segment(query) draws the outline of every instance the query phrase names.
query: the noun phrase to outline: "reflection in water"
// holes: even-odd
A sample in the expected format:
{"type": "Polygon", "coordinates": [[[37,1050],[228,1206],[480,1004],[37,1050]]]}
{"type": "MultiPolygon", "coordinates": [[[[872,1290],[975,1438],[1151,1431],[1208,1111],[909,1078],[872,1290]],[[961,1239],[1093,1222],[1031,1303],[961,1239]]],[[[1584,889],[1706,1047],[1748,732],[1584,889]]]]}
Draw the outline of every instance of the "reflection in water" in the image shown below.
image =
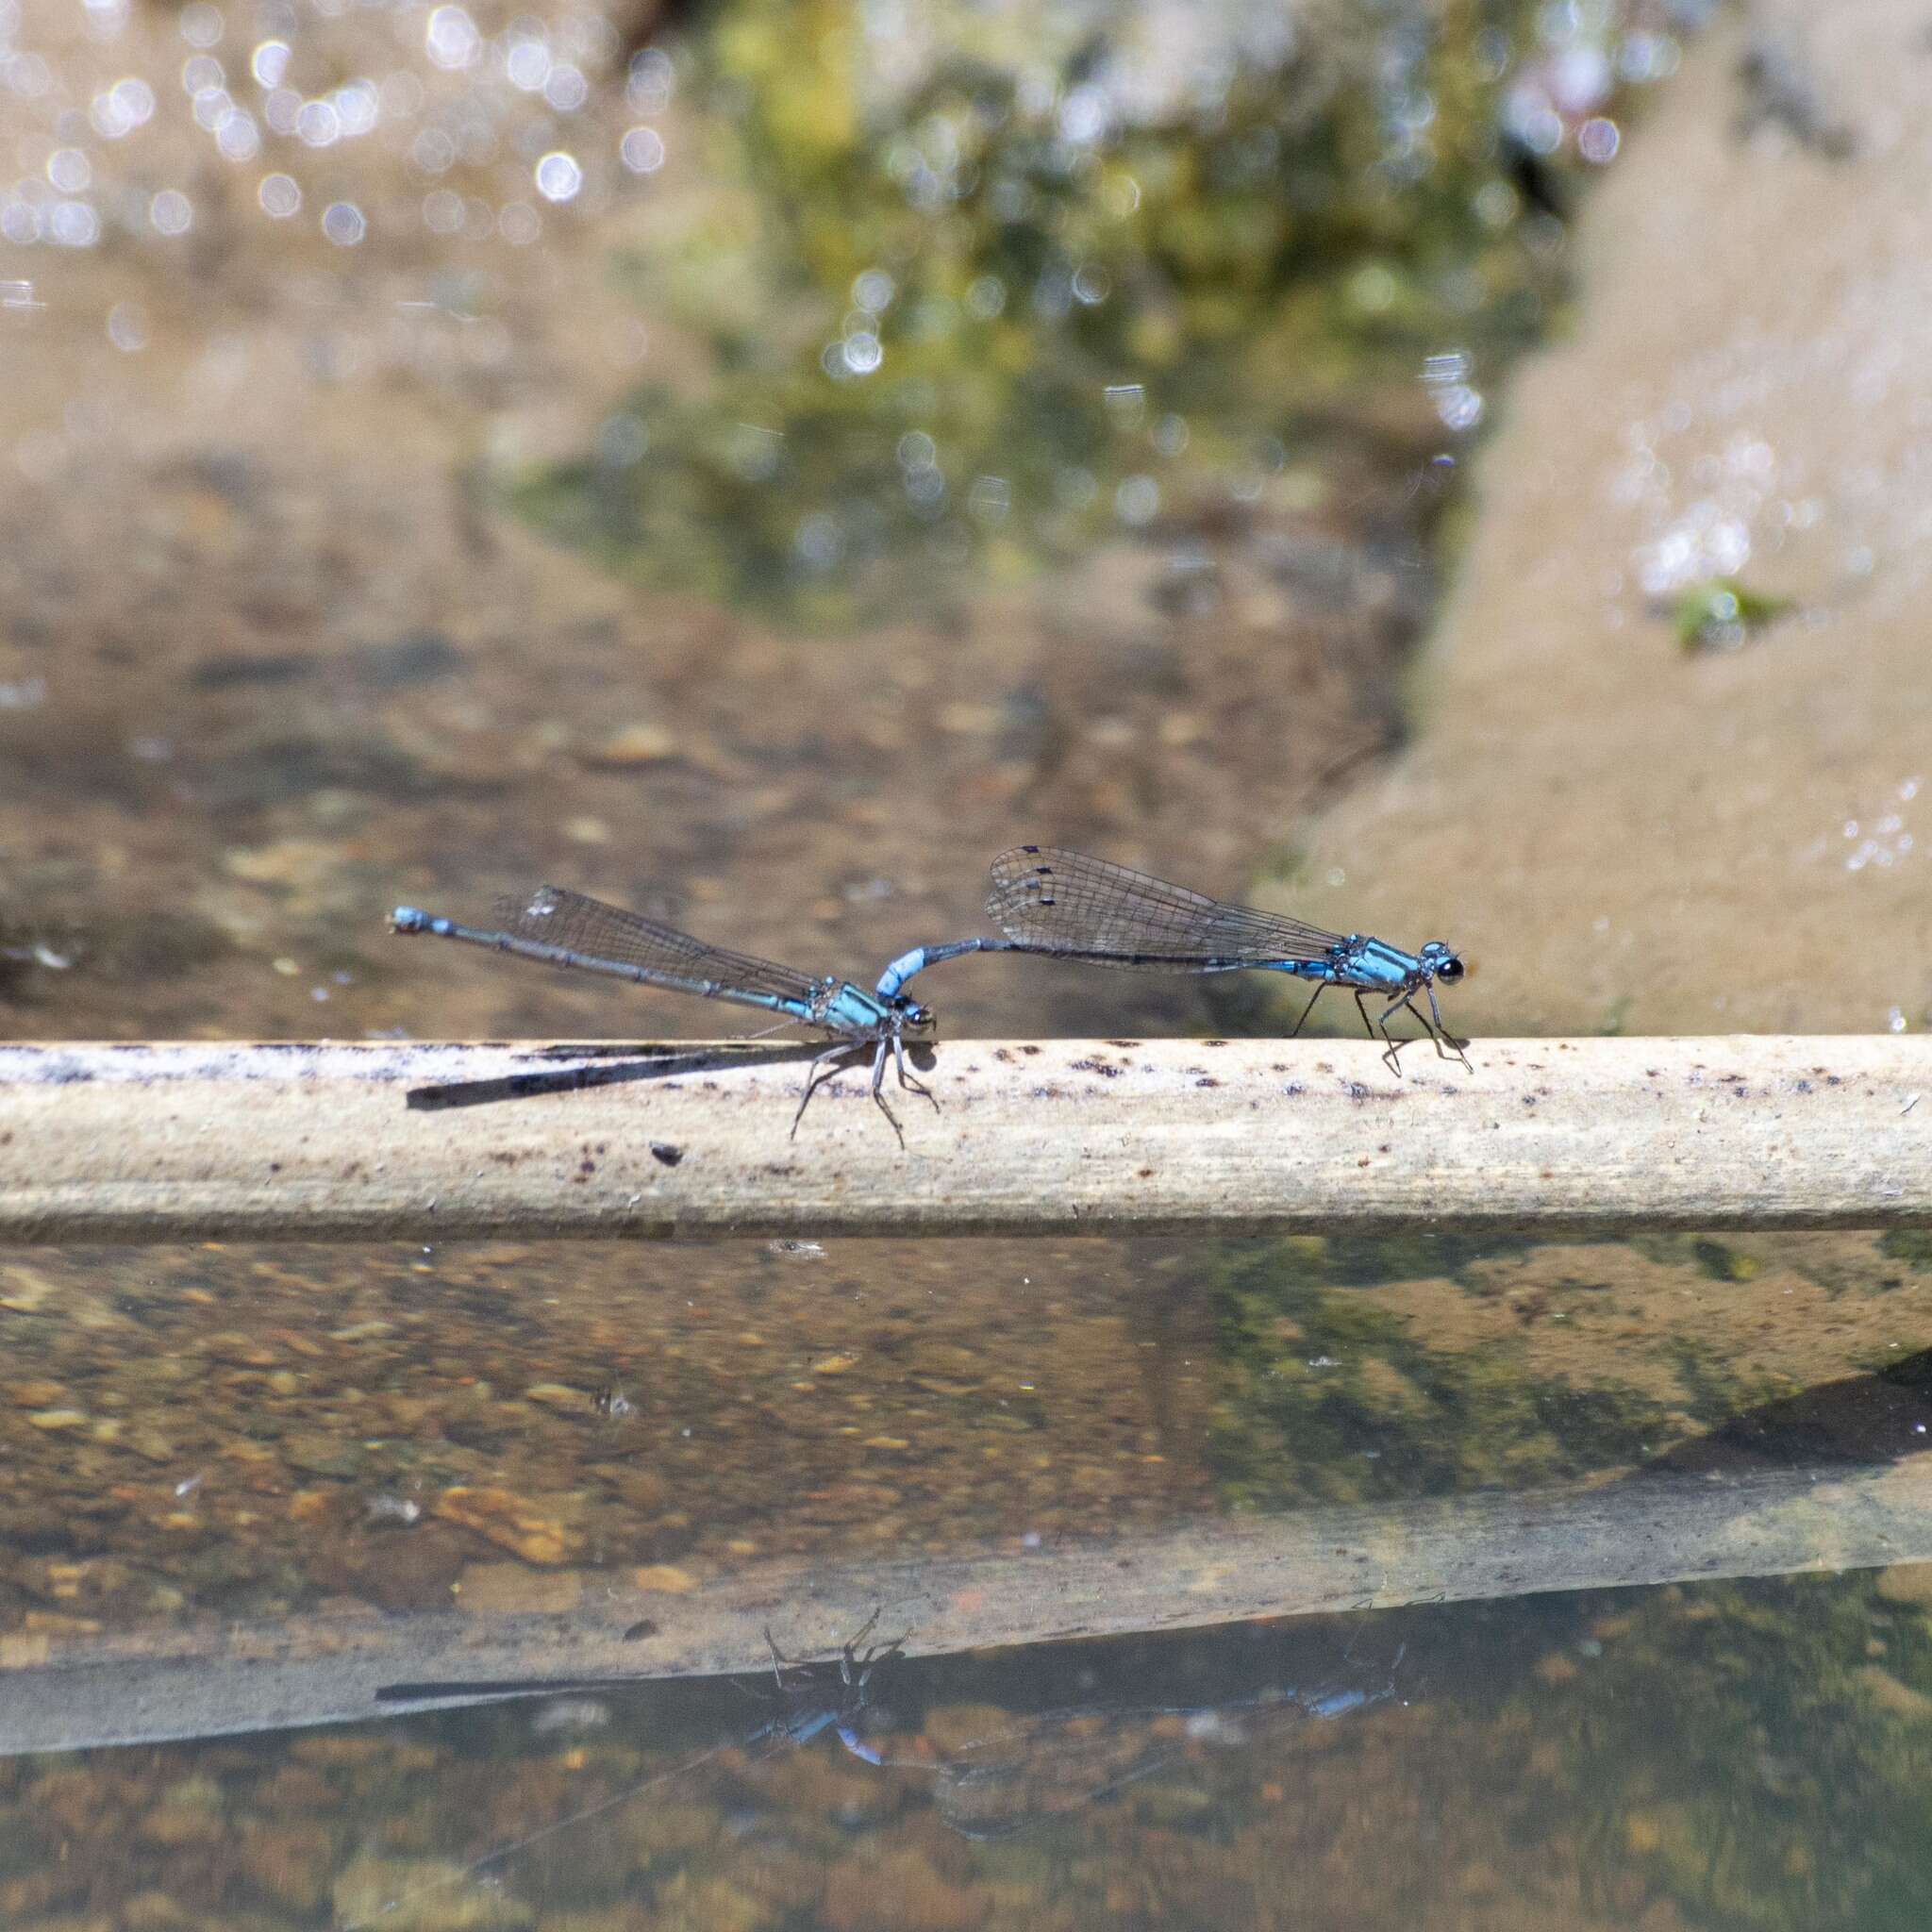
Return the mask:
{"type": "Polygon", "coordinates": [[[934,1808],[944,1824],[969,1839],[988,1840],[1014,1835],[1091,1803],[1102,1802],[1182,1758],[1208,1750],[1237,1750],[1293,1719],[1334,1720],[1395,1694],[1393,1678],[1377,1690],[1331,1686],[1308,1692],[1285,1687],[1217,1706],[1119,1709],[1090,1706],[1043,1712],[950,1745],[939,1758],[884,1757],[884,1746],[871,1746],[884,1763],[930,1771],[934,1808]]]}
{"type": "Polygon", "coordinates": [[[745,1688],[723,1680],[648,1686],[331,1731],[0,1762],[0,1909],[10,1931],[75,1923],[245,1924],[263,1932],[351,1926],[647,1932],[669,1925],[871,1932],[913,1925],[1307,1927],[1491,1926],[1855,1928],[1917,1925],[1932,1899],[1932,1842],[1923,1829],[1923,1792],[1932,1773],[1932,1584],[1905,1573],[1559,1596],[913,1661],[784,1672],[779,1703],[748,1711],[745,1688]]]}
{"type": "MultiPolygon", "coordinates": [[[[1922,1244],[1851,1235],[1531,1244],[1441,1241],[828,1243],[809,1257],[751,1241],[705,1249],[537,1248],[34,1255],[0,1268],[8,1343],[0,1600],[17,1660],[148,1637],[208,1656],[205,1727],[234,1723],[285,1620],[311,1617],[322,1663],[434,1624],[443,1647],[374,1682],[457,1675],[476,1643],[515,1625],[575,1642],[606,1618],[616,1669],[741,1601],[791,1649],[837,1641],[896,1580],[826,1629],[797,1594],[834,1570],[862,1576],[990,1547],[1016,1592],[991,1610],[1051,1628],[1070,1581],[1178,1599],[1173,1571],[1127,1575],[1107,1560],[1138,1540],[1237,1537],[1252,1506],[1399,1510],[1429,1491],[1484,1517],[1531,1515],[1540,1485],[1587,1475],[1589,1507],[1657,1530],[1673,1495],[1706,1499],[1716,1554],[1738,1545],[1735,1494],[1786,1525],[1793,1561],[1837,1562],[1873,1496],[1912,1508],[1924,1440],[1922,1244]],[[208,1646],[240,1621],[252,1646],[208,1646]]],[[[839,1927],[1024,1923],[1273,1925],[1282,1899],[1333,1925],[1498,1924],[1804,1926],[1889,1924],[1873,1900],[1932,1896],[1910,1794],[1932,1782],[1932,1587],[1910,1569],[1833,1581],[1670,1588],[951,1658],[790,1676],[777,1707],[712,1678],[242,1740],[0,1759],[0,1924],[31,1927],[159,1893],[196,1922],[311,1932],[425,1893],[403,1925],[839,1927]],[[1364,1702],[1320,1722],[1328,1687],[1364,1702]]],[[[41,1672],[58,1709],[125,1738],[81,1672],[41,1672]]],[[[886,1636],[971,1610],[950,1599],[886,1604],[886,1636]]],[[[1362,1537],[1366,1589],[1405,1554],[1362,1537]]],[[[18,1719],[37,1683],[22,1670],[0,1707],[18,1719]]],[[[1525,1545],[1520,1586],[1548,1579],[1525,1545]]]]}
{"type": "MultiPolygon", "coordinates": [[[[408,1885],[396,1896],[350,1920],[342,1932],[355,1932],[383,1921],[418,1916],[425,1902],[444,1890],[469,1886],[497,1886],[496,1869],[562,1834],[590,1825],[664,1785],[688,1780],[726,1751],[735,1749],[747,1762],[782,1746],[805,1746],[828,1731],[862,1761],[878,1763],[878,1753],[860,1742],[854,1727],[861,1721],[874,1671],[902,1657],[902,1639],[868,1645],[878,1611],[842,1646],[836,1667],[813,1667],[785,1657],[767,1630],[775,1692],[776,1712],[742,1737],[700,1751],[619,1792],[435,1876],[408,1885]]],[[[492,1683],[487,1690],[491,1698],[541,1693],[549,1699],[530,1724],[533,1737],[598,1729],[609,1722],[608,1710],[580,1693],[612,1686],[585,1682],[517,1687],[492,1683]]],[[[390,1696],[399,1706],[462,1696],[464,1686],[443,1683],[393,1687],[390,1696]]],[[[339,1889],[338,1910],[345,1906],[339,1889]]]]}
{"type": "MultiPolygon", "coordinates": [[[[398,1920],[418,1923],[430,1897],[452,1892],[448,1923],[467,1923],[472,1901],[521,1898],[539,1910],[607,1905],[606,1890],[640,1904],[650,1888],[634,1866],[623,1878],[585,1879],[608,1861],[607,1839],[629,1843],[636,1834],[617,1814],[633,1804],[709,1803],[705,1785],[737,1785],[742,1797],[724,1797],[747,1844],[770,1843],[774,1830],[757,1814],[788,1804],[804,1812],[787,1829],[805,1832],[815,1802],[827,1804],[829,1825],[929,1813],[966,1840],[994,1841],[1119,1799],[1130,1789],[1170,1774],[1170,1783],[1148,1808],[1197,1828],[1220,1792],[1240,1791],[1241,1757],[1286,1745],[1279,1734],[1297,1722],[1334,1723],[1395,1696],[1394,1672],[1334,1664],[1330,1634],[1253,1628],[1194,1639],[1193,1674],[1221,1687],[1215,1703],[1126,1706],[1100,1696],[1079,1705],[1031,1711],[930,1701],[946,1667],[904,1665],[897,1641],[866,1647],[875,1615],[829,1665],[797,1667],[773,1648],[779,1710],[738,1739],[695,1751],[464,1862],[371,1854],[346,1873],[334,1896],[352,1931],[398,1920]],[[848,1763],[835,1798],[791,1798],[771,1789],[774,1754],[835,1739],[848,1763]],[[1316,1688],[1228,1689],[1236,1673],[1310,1662],[1324,1649],[1329,1677],[1316,1688]],[[881,1788],[855,1800],[851,1759],[876,1769],[881,1788]],[[1207,1760],[1226,1757],[1237,1766],[1226,1778],[1209,1774],[1207,1760]],[[875,1695],[893,1699],[897,1711],[876,1711],[875,1695]],[[584,1848],[569,1841],[580,1832],[598,1840],[584,1848]]],[[[583,1700],[591,1685],[556,1685],[556,1699],[529,1722],[531,1740],[641,1724],[648,1735],[651,1690],[623,1713],[583,1700]]],[[[1145,1679],[1175,1674],[1183,1660],[1174,1646],[1137,1644],[1074,1663],[1074,1678],[1115,1690],[1138,1668],[1145,1679]]],[[[985,1673],[1009,1695],[1031,1674],[1057,1681],[1081,1652],[1008,1653],[985,1673]]],[[[415,1687],[443,1696],[455,1686],[415,1687]]],[[[567,1755],[589,1757],[580,1741],[567,1755]]]]}
{"type": "Polygon", "coordinates": [[[702,1249],[475,1244],[445,1248],[37,1254],[0,1268],[8,1357],[0,1413],[0,1630],[52,1641],[319,1611],[562,1612],[622,1587],[687,1595],[791,1562],[851,1570],[888,1551],[1057,1552],[1228,1517],[1616,1478],[1739,1423],[1761,1445],[1802,1428],[1803,1454],[1887,1462],[1924,1448],[1914,1371],[1931,1265],[1914,1245],[1848,1234],[1605,1243],[1362,1241],[736,1243],[702,1249]],[[1835,1422],[1791,1405],[1874,1371],[1884,1379],[1840,1390],[1835,1422]]]}

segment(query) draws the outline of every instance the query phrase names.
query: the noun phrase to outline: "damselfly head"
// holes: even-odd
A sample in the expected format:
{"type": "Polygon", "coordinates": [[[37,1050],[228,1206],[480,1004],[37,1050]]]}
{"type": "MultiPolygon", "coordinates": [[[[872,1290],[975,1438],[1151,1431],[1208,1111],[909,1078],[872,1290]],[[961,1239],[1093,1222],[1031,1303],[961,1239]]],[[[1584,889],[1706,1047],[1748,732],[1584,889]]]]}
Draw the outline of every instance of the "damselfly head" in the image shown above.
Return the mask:
{"type": "Polygon", "coordinates": [[[930,1034],[936,1026],[937,1019],[933,1009],[928,1007],[908,1002],[899,1008],[899,1024],[902,1034],[930,1034]]]}
{"type": "Polygon", "coordinates": [[[1426,976],[1441,980],[1444,985],[1454,985],[1465,975],[1464,962],[1444,942],[1431,940],[1423,946],[1418,957],[1424,968],[1426,976]]]}

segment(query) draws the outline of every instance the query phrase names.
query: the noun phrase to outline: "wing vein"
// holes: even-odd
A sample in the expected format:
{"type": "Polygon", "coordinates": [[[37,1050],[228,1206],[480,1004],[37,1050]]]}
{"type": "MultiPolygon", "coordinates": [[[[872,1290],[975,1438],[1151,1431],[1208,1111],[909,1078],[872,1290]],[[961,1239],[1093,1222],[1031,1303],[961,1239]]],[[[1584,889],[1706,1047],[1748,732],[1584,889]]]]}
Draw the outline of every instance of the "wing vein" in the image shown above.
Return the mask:
{"type": "Polygon", "coordinates": [[[526,895],[498,899],[493,909],[503,930],[516,937],[637,969],[643,974],[660,974],[690,988],[708,981],[734,991],[810,1006],[824,983],[791,967],[708,944],[676,929],[568,889],[544,884],[526,895]]]}
{"type": "Polygon", "coordinates": [[[1344,937],[1283,915],[1223,902],[1109,861],[1058,848],[1027,845],[1012,848],[992,860],[987,911],[1008,939],[1024,947],[1066,955],[1089,963],[1183,971],[1220,966],[1323,960],[1346,943],[1344,937]]]}

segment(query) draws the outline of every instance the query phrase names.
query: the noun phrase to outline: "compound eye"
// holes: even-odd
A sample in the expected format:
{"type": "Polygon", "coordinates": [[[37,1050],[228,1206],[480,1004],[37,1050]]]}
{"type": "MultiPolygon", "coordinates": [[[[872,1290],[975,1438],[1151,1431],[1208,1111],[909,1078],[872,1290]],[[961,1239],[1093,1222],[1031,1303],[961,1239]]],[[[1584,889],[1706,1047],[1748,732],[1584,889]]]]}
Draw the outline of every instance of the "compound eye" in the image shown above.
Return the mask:
{"type": "Polygon", "coordinates": [[[1462,961],[1452,954],[1437,970],[1437,977],[1446,984],[1455,984],[1464,976],[1465,968],[1462,961]]]}

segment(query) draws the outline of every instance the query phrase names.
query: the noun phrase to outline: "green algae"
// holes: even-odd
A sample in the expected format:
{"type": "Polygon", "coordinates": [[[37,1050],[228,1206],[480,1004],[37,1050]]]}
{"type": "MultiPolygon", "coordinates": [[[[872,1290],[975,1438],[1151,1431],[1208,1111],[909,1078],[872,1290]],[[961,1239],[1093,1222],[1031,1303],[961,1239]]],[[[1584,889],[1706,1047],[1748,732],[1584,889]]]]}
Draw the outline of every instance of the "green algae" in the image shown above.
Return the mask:
{"type": "Polygon", "coordinates": [[[1520,1692],[1514,1702],[1536,1707],[1538,1726],[1570,1740],[1541,1760],[1548,1778],[1527,1827],[1579,1814],[1589,1821],[1579,1844],[1589,1904],[1607,1907],[1634,1870],[1652,1895],[1672,1899],[1690,1923],[1749,1927],[1880,1926],[1916,1923],[1926,1895],[1932,1761],[1932,1635],[1920,1606],[1888,1601],[1884,1580],[1864,1575],[1749,1582],[1621,1597],[1618,1633],[1595,1660],[1554,1692],[1520,1692]]]}
{"type": "MultiPolygon", "coordinates": [[[[1208,1459],[1228,1506],[1256,1510],[1570,1482],[1631,1470],[1741,1423],[1752,1452],[1776,1456],[1780,1442],[1807,1443],[1823,1424],[1792,1408],[1803,1390],[1786,1374],[1752,1370],[1707,1335],[1671,1324],[1631,1337],[1622,1296],[1575,1262],[1574,1246],[1542,1264],[1531,1243],[1416,1236],[1373,1241],[1291,1240],[1218,1245],[1205,1257],[1201,1285],[1214,1310],[1223,1380],[1208,1424],[1208,1459]],[[1442,1293],[1515,1311],[1507,1329],[1485,1317],[1466,1345],[1418,1334],[1407,1301],[1377,1291],[1418,1280],[1441,1284],[1442,1293]],[[1578,1329],[1574,1355],[1554,1343],[1555,1323],[1578,1329]],[[1589,1368],[1552,1370],[1552,1351],[1589,1368]],[[1614,1353],[1598,1344],[1624,1335],[1614,1353]]],[[[1713,1281],[1742,1285],[1764,1265],[1716,1242],[1672,1237],[1655,1259],[1681,1271],[1687,1286],[1713,1281]]],[[[1888,1352],[1864,1368],[1892,1380],[1912,1380],[1913,1362],[1888,1352]]],[[[1858,1292],[1890,1292],[1881,1269],[1871,1269],[1858,1292]]],[[[1457,1326],[1445,1300],[1442,1332],[1457,1326]]]]}
{"type": "Polygon", "coordinates": [[[1265,512],[1308,435],[1333,415],[1417,414],[1417,376],[1432,355],[1491,371],[1536,337],[1563,285],[1554,221],[1521,189],[1522,156],[1499,136],[1501,105],[1538,11],[1512,0],[1316,12],[1297,36],[1150,111],[1124,114],[1103,86],[1110,46],[1029,14],[1024,38],[967,9],[937,16],[940,48],[919,81],[894,93],[874,82],[859,11],[846,0],[735,0],[709,15],[688,60],[707,107],[705,213],[640,246],[623,270],[648,301],[686,321],[709,348],[712,375],[699,393],[641,389],[596,452],[525,477],[516,494],[529,516],[634,578],[829,626],[973,582],[1014,581],[1125,529],[1265,512]]]}
{"type": "Polygon", "coordinates": [[[1408,1317],[1383,1305],[1369,1288],[1378,1257],[1389,1264],[1383,1281],[1441,1275],[1472,1294],[1479,1291],[1467,1264],[1502,1251],[1453,1242],[1430,1257],[1425,1238],[1385,1243],[1330,1243],[1318,1238],[1223,1248],[1208,1269],[1226,1386],[1210,1424],[1210,1457],[1228,1504],[1250,1509],[1447,1493],[1497,1485],[1514,1488],[1634,1464],[1684,1433],[1674,1406],[1611,1376],[1586,1384],[1531,1371],[1524,1338],[1466,1349],[1435,1347],[1412,1335],[1408,1317]]]}
{"type": "Polygon", "coordinates": [[[1678,642],[1687,651],[1734,649],[1796,608],[1792,598],[1753,591],[1732,577],[1722,577],[1690,587],[1678,596],[1673,610],[1673,621],[1678,642]]]}

